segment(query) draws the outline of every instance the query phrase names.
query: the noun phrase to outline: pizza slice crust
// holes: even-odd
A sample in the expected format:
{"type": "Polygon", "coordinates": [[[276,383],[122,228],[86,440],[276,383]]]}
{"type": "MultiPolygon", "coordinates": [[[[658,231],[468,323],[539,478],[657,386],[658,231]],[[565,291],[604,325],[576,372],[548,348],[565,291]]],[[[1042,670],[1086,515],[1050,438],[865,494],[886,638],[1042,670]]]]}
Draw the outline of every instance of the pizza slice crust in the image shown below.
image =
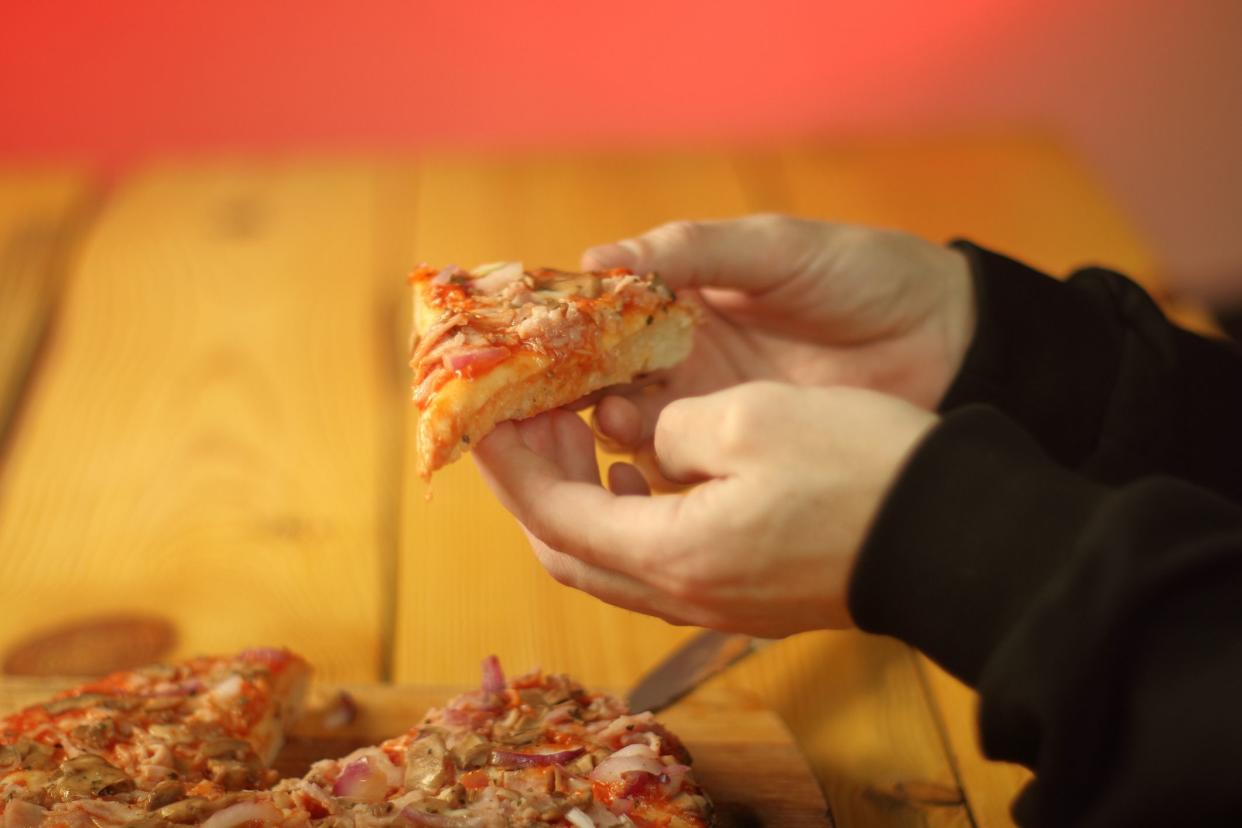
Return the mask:
{"type": "Polygon", "coordinates": [[[577,354],[561,359],[534,351],[522,351],[478,378],[453,377],[432,396],[419,418],[417,433],[416,470],[425,480],[436,470],[460,457],[502,421],[523,419],[573,402],[594,391],[633,380],[637,376],[676,365],[688,356],[692,345],[694,315],[688,307],[673,303],[655,314],[630,314],[623,317],[617,331],[604,331],[589,355],[577,354]]]}

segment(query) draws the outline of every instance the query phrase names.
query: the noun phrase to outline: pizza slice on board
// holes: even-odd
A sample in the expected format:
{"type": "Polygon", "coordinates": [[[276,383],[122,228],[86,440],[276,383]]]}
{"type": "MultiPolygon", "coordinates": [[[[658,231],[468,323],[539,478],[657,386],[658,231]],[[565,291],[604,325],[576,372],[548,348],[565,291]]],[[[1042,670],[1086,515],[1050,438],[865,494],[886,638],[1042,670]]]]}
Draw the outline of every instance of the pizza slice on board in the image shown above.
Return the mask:
{"type": "Polygon", "coordinates": [[[301,708],[311,673],[308,663],[285,649],[257,648],[226,657],[202,657],[171,665],[159,665],[116,673],[59,694],[52,699],[0,719],[0,804],[5,828],[39,825],[91,825],[114,820],[123,825],[139,816],[171,822],[197,822],[235,792],[267,787],[277,780],[270,766],[284,742],[285,732],[301,708]]]}

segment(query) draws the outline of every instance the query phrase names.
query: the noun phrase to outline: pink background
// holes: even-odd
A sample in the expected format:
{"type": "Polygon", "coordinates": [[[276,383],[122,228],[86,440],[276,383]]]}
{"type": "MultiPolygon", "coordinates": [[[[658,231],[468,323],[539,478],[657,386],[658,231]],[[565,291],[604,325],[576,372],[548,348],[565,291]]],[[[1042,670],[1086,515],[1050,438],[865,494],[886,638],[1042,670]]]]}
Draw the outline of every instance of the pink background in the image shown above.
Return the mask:
{"type": "Polygon", "coordinates": [[[1178,283],[1191,292],[1214,293],[1242,285],[1242,3],[1234,0],[875,0],[854,2],[690,0],[607,2],[595,0],[354,0],[115,0],[111,2],[11,2],[0,23],[0,163],[79,158],[114,172],[153,154],[288,149],[402,149],[429,146],[579,146],[752,141],[787,137],[966,131],[978,127],[1028,127],[1057,135],[1088,161],[1164,257],[1178,283]]]}

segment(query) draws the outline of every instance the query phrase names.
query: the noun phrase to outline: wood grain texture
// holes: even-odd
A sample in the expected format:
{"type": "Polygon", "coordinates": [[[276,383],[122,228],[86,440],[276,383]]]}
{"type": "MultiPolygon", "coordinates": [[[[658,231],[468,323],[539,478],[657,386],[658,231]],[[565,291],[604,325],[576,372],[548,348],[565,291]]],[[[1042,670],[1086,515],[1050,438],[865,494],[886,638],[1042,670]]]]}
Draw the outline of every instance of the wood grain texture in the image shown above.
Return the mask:
{"type": "Polygon", "coordinates": [[[385,608],[392,604],[385,563],[402,402],[386,331],[400,271],[384,272],[377,232],[385,175],[376,164],[327,163],[250,166],[239,164],[160,168],[125,183],[101,216],[70,276],[58,329],[0,484],[0,652],[45,628],[125,612],[172,621],[178,638],[173,655],[235,649],[248,643],[285,643],[310,657],[328,678],[377,678],[383,663],[385,608]]]}
{"type": "MultiPolygon", "coordinates": [[[[695,773],[718,807],[719,828],[830,828],[827,810],[815,779],[784,725],[774,714],[735,692],[710,690],[697,693],[660,719],[685,741],[694,758],[695,773]]],[[[283,776],[300,776],[318,759],[341,756],[361,746],[375,743],[411,728],[428,708],[439,705],[466,688],[358,684],[342,686],[320,684],[313,692],[310,712],[296,727],[275,765],[283,776]],[[321,711],[328,709],[343,690],[357,703],[358,717],[347,725],[326,726],[321,711]]],[[[8,680],[0,680],[0,715],[43,699],[73,683],[63,680],[8,680]]]]}
{"type": "MultiPolygon", "coordinates": [[[[497,651],[515,671],[537,665],[573,673],[593,686],[626,686],[692,632],[608,607],[557,585],[540,570],[516,526],[485,489],[468,459],[438,474],[428,503],[404,438],[414,425],[403,355],[409,319],[401,274],[417,261],[469,264],[501,258],[572,267],[584,246],[636,233],[668,219],[775,210],[903,227],[938,240],[960,233],[1057,272],[1091,259],[1127,270],[1158,289],[1155,259],[1088,175],[1048,142],[1001,136],[928,142],[864,142],[770,153],[428,158],[421,163],[333,162],[163,168],[125,183],[95,225],[72,269],[59,319],[0,475],[0,655],[59,627],[77,641],[96,641],[105,620],[130,615],[142,624],[173,623],[173,655],[279,642],[305,652],[328,679],[361,681],[383,676],[421,685],[474,683],[481,655],[497,651]]],[[[810,761],[840,826],[1007,826],[1009,801],[1027,776],[978,755],[971,694],[893,641],[850,633],[816,633],[779,643],[717,681],[718,686],[749,691],[784,720],[810,761]]]]}
{"type": "Polygon", "coordinates": [[[74,235],[80,225],[93,190],[86,175],[70,171],[18,171],[0,170],[0,441],[5,436],[38,346],[45,332],[61,283],[74,235]]]}

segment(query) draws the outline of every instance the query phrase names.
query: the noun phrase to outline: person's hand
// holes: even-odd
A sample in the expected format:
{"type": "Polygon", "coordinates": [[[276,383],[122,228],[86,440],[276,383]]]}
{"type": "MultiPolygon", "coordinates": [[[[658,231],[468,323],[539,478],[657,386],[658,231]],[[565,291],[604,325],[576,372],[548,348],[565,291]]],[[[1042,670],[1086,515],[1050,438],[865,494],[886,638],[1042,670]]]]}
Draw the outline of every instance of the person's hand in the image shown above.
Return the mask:
{"type": "Polygon", "coordinates": [[[472,453],[491,489],[523,525],[540,560],[554,578],[613,604],[673,621],[774,638],[810,629],[850,626],[845,594],[852,565],[884,496],[913,447],[937,420],[933,414],[897,398],[860,389],[799,387],[759,381],[669,403],[660,413],[653,438],[662,473],[674,481],[701,484],[682,495],[653,497],[632,465],[616,464],[611,475],[611,491],[602,487],[590,430],[576,415],[559,409],[522,422],[501,423],[472,453]]]}
{"type": "Polygon", "coordinates": [[[967,262],[961,253],[904,233],[769,215],[727,221],[677,222],[660,227],[640,237],[588,250],[583,259],[584,268],[626,266],[640,272],[655,271],[680,293],[697,297],[706,311],[691,356],[652,386],[611,389],[596,405],[595,429],[611,449],[635,454],[646,470],[652,469],[651,440],[658,413],[673,400],[704,394],[752,380],[774,380],[800,385],[826,387],[842,385],[886,391],[927,409],[935,409],[958,370],[974,331],[974,300],[967,262]]]}

